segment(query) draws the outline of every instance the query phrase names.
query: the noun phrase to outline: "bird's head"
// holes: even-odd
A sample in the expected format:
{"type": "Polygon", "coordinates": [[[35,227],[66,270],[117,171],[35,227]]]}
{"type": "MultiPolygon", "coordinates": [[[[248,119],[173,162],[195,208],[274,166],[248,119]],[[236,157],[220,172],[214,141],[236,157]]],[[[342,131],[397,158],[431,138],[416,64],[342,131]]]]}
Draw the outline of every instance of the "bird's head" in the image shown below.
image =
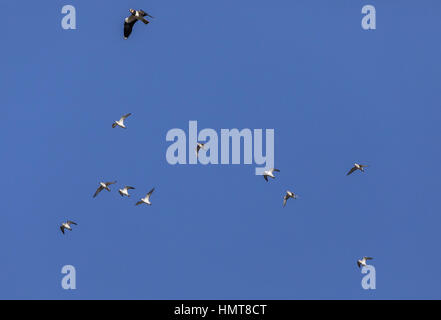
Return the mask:
{"type": "Polygon", "coordinates": [[[135,14],[135,10],[133,9],[129,9],[130,12],[133,16],[135,14]]]}

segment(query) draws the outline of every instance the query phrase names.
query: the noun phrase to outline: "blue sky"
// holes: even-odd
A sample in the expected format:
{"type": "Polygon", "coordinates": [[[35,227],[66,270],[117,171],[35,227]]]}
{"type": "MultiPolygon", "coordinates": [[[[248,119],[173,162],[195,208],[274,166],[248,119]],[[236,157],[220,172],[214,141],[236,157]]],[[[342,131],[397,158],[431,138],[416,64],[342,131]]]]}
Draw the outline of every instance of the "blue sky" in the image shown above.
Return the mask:
{"type": "Polygon", "coordinates": [[[205,1],[35,1],[1,1],[0,6],[2,30],[0,104],[2,108],[1,145],[2,173],[0,229],[1,254],[0,273],[0,299],[381,299],[440,298],[439,253],[441,216],[439,193],[441,185],[439,138],[441,66],[440,1],[277,0],[205,1]],[[169,165],[166,160],[166,132],[173,128],[188,129],[188,120],[197,120],[199,128],[250,128],[275,129],[275,165],[282,172],[268,183],[254,173],[255,165],[169,165]],[[144,9],[156,17],[148,27],[137,23],[129,40],[122,40],[122,23],[130,7],[144,9]],[[364,255],[372,256],[377,275],[377,290],[363,291],[356,260],[364,255]],[[377,6],[377,31],[364,31],[361,27],[361,7],[367,3],[377,6]],[[67,3],[77,7],[77,30],[61,29],[61,7],[67,3]],[[61,268],[69,263],[77,269],[77,291],[61,289],[61,268]],[[118,185],[92,199],[99,181],[118,180],[118,185]],[[155,186],[152,206],[134,207],[135,201],[155,186]],[[128,130],[110,128],[113,121],[128,111],[134,114],[127,120],[128,130]],[[366,174],[345,175],[354,162],[370,164],[366,174]],[[58,225],[69,218],[79,225],[63,237],[58,225]],[[282,207],[282,196],[290,188],[302,197],[282,207]],[[116,190],[122,185],[133,185],[132,199],[121,198],[116,190]]]}

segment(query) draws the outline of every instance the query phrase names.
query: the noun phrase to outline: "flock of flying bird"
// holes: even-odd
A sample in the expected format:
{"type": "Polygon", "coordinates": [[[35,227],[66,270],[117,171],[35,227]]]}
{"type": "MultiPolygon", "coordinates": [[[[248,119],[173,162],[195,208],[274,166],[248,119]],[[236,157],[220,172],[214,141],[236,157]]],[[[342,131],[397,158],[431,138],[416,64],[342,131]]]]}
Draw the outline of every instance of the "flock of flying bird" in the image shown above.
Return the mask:
{"type": "MultiPolygon", "coordinates": [[[[358,171],[365,172],[364,168],[368,167],[367,165],[363,165],[361,164],[355,163],[353,167],[350,169],[346,175],[348,176],[358,170],[358,171]]],[[[287,189],[286,193],[283,198],[283,206],[284,208],[289,198],[297,199],[298,195],[293,192],[287,189]]],[[[265,171],[264,171],[263,175],[264,179],[268,182],[268,177],[275,178],[274,173],[275,172],[280,172],[280,170],[273,168],[272,169],[265,171]]],[[[367,261],[369,260],[373,260],[373,258],[364,256],[362,259],[357,260],[357,264],[359,268],[362,266],[367,266],[367,261]]],[[[198,143],[198,146],[197,153],[202,146],[203,148],[203,144],[198,143]]]]}
{"type": "MultiPolygon", "coordinates": [[[[100,182],[99,186],[95,192],[93,196],[94,199],[102,190],[104,190],[111,191],[109,187],[111,185],[116,183],[116,181],[111,181],[113,182],[100,182]]],[[[145,204],[150,205],[151,205],[150,198],[155,189],[156,188],[152,188],[147,194],[145,197],[140,199],[135,205],[145,204]]],[[[131,113],[130,113],[123,115],[120,119],[116,121],[112,124],[112,128],[118,127],[117,126],[125,129],[126,127],[123,121],[131,115],[131,113]]],[[[120,195],[123,197],[126,196],[126,197],[130,197],[128,190],[132,190],[136,188],[129,186],[124,186],[123,188],[118,190],[120,195]]]]}
{"type": "MultiPolygon", "coordinates": [[[[116,183],[118,181],[111,181],[109,182],[100,182],[98,187],[94,193],[93,198],[97,197],[102,190],[111,191],[109,186],[116,183]]],[[[147,194],[144,198],[142,198],[135,204],[136,206],[142,204],[151,205],[150,197],[156,188],[152,188],[147,194]]],[[[112,124],[112,128],[118,127],[125,128],[124,120],[132,114],[130,113],[123,115],[120,119],[116,121],[112,124]]],[[[61,224],[60,229],[64,235],[66,229],[72,231],[71,225],[78,225],[73,221],[69,220],[61,224]]],[[[123,197],[131,197],[128,191],[136,188],[129,186],[124,186],[123,188],[118,190],[120,195],[123,197]]]]}
{"type": "MultiPolygon", "coordinates": [[[[133,29],[133,27],[137,21],[141,21],[146,25],[150,23],[145,17],[155,18],[154,17],[142,10],[129,9],[130,15],[124,19],[124,39],[128,39],[133,29]]],[[[93,196],[94,198],[103,190],[111,191],[109,186],[116,183],[116,181],[109,182],[100,182],[99,186],[93,196]]],[[[145,197],[140,199],[135,205],[146,204],[151,206],[150,198],[155,189],[156,188],[152,188],[145,197]]],[[[357,171],[365,172],[366,165],[355,163],[353,167],[348,171],[347,176],[357,171]]],[[[297,199],[298,195],[288,189],[283,198],[283,207],[285,207],[287,202],[290,198],[297,199]]],[[[118,127],[125,128],[124,120],[132,114],[130,113],[124,115],[117,121],[112,124],[112,128],[118,127]]],[[[61,224],[60,228],[62,233],[64,234],[66,229],[71,231],[72,229],[71,225],[78,225],[74,222],[69,220],[61,224]]],[[[273,168],[263,172],[264,179],[268,182],[268,177],[275,179],[274,172],[281,172],[277,169],[273,168]]],[[[136,188],[129,186],[124,186],[123,188],[118,190],[120,195],[123,197],[131,197],[128,191],[136,188]]],[[[367,260],[372,260],[372,257],[364,257],[356,262],[359,268],[367,265],[367,260]]],[[[198,142],[195,151],[197,157],[200,150],[203,149],[205,144],[198,142]]]]}

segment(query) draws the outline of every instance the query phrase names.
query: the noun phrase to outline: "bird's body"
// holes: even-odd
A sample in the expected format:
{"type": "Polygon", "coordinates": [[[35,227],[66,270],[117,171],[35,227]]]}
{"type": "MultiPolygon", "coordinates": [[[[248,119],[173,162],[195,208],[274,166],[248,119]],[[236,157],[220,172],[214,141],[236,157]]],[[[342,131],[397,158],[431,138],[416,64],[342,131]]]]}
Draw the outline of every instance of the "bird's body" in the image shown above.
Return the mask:
{"type": "Polygon", "coordinates": [[[127,113],[129,114],[124,115],[119,119],[121,120],[115,121],[114,121],[113,125],[112,123],[112,128],[116,128],[114,127],[118,126],[122,128],[126,128],[125,123],[124,125],[124,120],[131,115],[131,113],[127,113]]]}
{"type": "Polygon", "coordinates": [[[132,31],[134,25],[137,21],[141,21],[145,24],[148,24],[149,22],[145,17],[147,16],[151,18],[153,18],[152,16],[142,10],[137,10],[131,9],[129,10],[131,14],[131,15],[125,18],[124,23],[124,39],[128,39],[132,31]]]}
{"type": "Polygon", "coordinates": [[[105,189],[106,190],[110,192],[110,190],[109,186],[117,182],[115,181],[111,182],[100,182],[100,186],[97,189],[94,195],[93,196],[94,199],[101,191],[105,189]]]}
{"type": "Polygon", "coordinates": [[[357,259],[357,264],[359,268],[362,266],[366,266],[367,264],[367,260],[371,260],[374,258],[370,257],[363,257],[362,259],[358,260],[357,259]]]}
{"type": "Polygon", "coordinates": [[[125,188],[119,189],[119,191],[120,195],[124,197],[125,196],[130,197],[129,192],[128,194],[128,190],[135,189],[135,188],[128,186],[123,187],[125,188]]]}
{"type": "Polygon", "coordinates": [[[363,165],[356,163],[354,165],[347,174],[348,175],[352,174],[354,171],[359,170],[362,172],[365,172],[364,168],[369,166],[365,165],[363,165]]]}
{"type": "Polygon", "coordinates": [[[151,205],[150,198],[151,194],[154,192],[155,188],[151,189],[148,193],[145,198],[141,198],[140,201],[139,201],[134,205],[144,204],[142,203],[149,205],[151,205]]]}
{"type": "Polygon", "coordinates": [[[288,190],[287,190],[285,195],[283,199],[283,207],[285,207],[286,203],[289,198],[297,199],[299,197],[296,194],[288,190]]]}
{"type": "Polygon", "coordinates": [[[109,191],[110,191],[110,188],[108,188],[108,184],[106,183],[100,182],[100,187],[101,187],[109,191]]]}
{"type": "Polygon", "coordinates": [[[196,151],[196,155],[198,158],[198,154],[200,150],[200,149],[204,149],[205,144],[201,143],[198,142],[197,144],[196,151]]]}
{"type": "Polygon", "coordinates": [[[72,231],[71,225],[77,225],[77,223],[68,220],[67,222],[61,224],[60,229],[63,234],[64,234],[64,230],[66,229],[72,231]]]}
{"type": "Polygon", "coordinates": [[[274,179],[275,177],[273,173],[276,172],[280,172],[280,170],[273,168],[272,169],[265,171],[264,170],[263,176],[266,181],[268,181],[268,177],[270,177],[274,179]]]}

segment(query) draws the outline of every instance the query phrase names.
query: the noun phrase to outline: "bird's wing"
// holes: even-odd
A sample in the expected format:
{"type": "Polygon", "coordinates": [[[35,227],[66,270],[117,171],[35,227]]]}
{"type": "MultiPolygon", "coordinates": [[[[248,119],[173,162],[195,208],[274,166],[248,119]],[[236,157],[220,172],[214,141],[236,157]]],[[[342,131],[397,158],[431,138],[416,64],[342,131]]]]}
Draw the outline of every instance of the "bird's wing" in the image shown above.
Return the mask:
{"type": "Polygon", "coordinates": [[[139,10],[139,14],[144,17],[145,16],[147,16],[151,18],[155,18],[154,17],[142,10],[139,10]]]}
{"type": "Polygon", "coordinates": [[[153,192],[154,192],[155,188],[152,188],[148,193],[146,197],[148,200],[153,192]]]}
{"type": "Polygon", "coordinates": [[[267,175],[265,175],[263,176],[266,181],[268,182],[268,178],[267,175]]]}
{"type": "Polygon", "coordinates": [[[122,120],[123,120],[130,116],[132,114],[130,113],[127,114],[122,116],[121,119],[122,120]]]}
{"type": "Polygon", "coordinates": [[[360,267],[361,265],[359,261],[357,261],[357,264],[360,269],[360,267]]]}
{"type": "Polygon", "coordinates": [[[133,189],[134,189],[136,188],[129,186],[124,187],[128,190],[133,189]]]}
{"type": "Polygon", "coordinates": [[[116,183],[116,181],[112,181],[114,182],[107,182],[105,183],[107,187],[108,186],[116,183]]]}
{"type": "Polygon", "coordinates": [[[93,196],[95,198],[103,189],[104,188],[100,185],[93,196]]]}
{"type": "Polygon", "coordinates": [[[278,169],[273,168],[272,171],[273,172],[280,172],[280,170],[278,169]]]}
{"type": "Polygon", "coordinates": [[[286,195],[284,196],[283,207],[285,207],[287,200],[288,197],[286,195]]]}
{"type": "Polygon", "coordinates": [[[360,167],[365,168],[363,167],[368,167],[368,165],[360,165],[360,167]]]}
{"type": "Polygon", "coordinates": [[[138,205],[143,203],[143,201],[138,201],[135,205],[137,206],[138,205]]]}
{"type": "Polygon", "coordinates": [[[72,221],[67,221],[68,224],[70,225],[71,224],[76,225],[78,224],[72,221]]]}
{"type": "Polygon", "coordinates": [[[112,128],[115,128],[117,125],[118,124],[114,123],[112,124],[112,128]]]}
{"type": "Polygon", "coordinates": [[[127,39],[130,35],[132,33],[133,25],[137,22],[136,18],[132,18],[135,20],[130,21],[130,17],[126,19],[130,22],[125,21],[124,26],[124,38],[127,39]]]}
{"type": "Polygon", "coordinates": [[[133,14],[132,14],[125,19],[125,23],[132,24],[133,26],[134,22],[136,22],[137,21],[136,16],[133,14]]]}
{"type": "Polygon", "coordinates": [[[373,260],[373,258],[371,257],[365,257],[366,260],[373,260]]]}
{"type": "Polygon", "coordinates": [[[355,167],[351,168],[351,170],[346,174],[349,175],[353,173],[353,172],[357,170],[357,169],[358,168],[355,167]]]}
{"type": "Polygon", "coordinates": [[[63,234],[64,234],[64,227],[62,226],[60,226],[60,229],[63,234]]]}

